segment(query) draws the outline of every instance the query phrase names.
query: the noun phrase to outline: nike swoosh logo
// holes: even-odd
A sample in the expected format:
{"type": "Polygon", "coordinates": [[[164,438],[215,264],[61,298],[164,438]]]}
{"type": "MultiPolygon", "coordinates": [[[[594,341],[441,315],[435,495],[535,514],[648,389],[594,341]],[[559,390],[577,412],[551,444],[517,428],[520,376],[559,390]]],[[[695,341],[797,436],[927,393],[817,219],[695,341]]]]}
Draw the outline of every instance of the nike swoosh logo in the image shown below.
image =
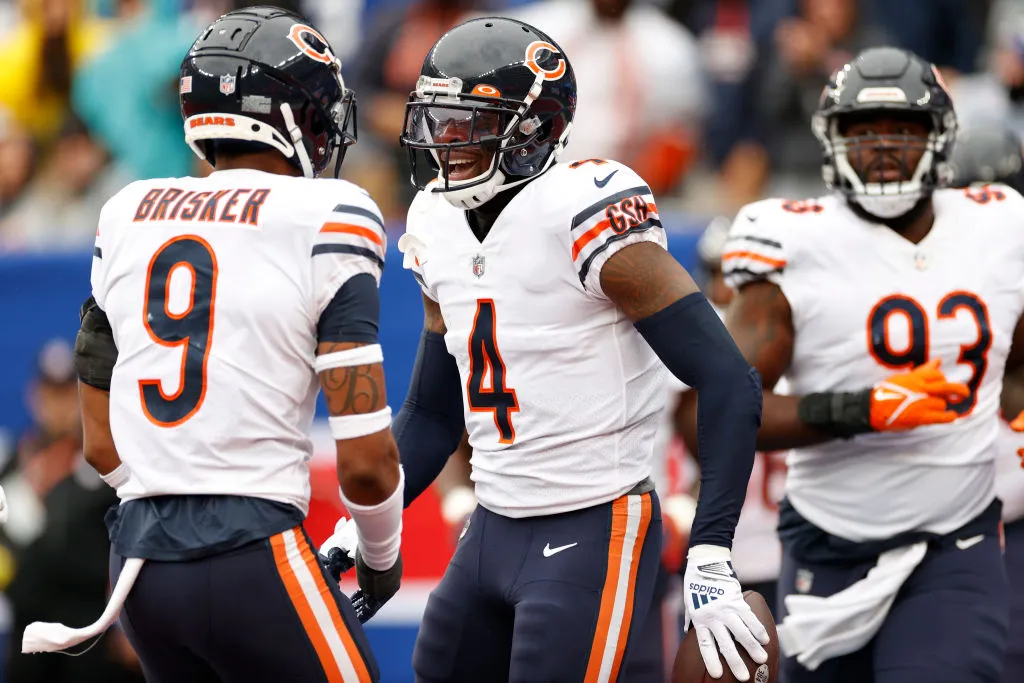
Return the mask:
{"type": "Polygon", "coordinates": [[[983,541],[985,536],[984,533],[976,536],[965,539],[957,539],[955,543],[958,549],[965,550],[974,546],[983,541]]]}
{"type": "Polygon", "coordinates": [[[610,180],[617,172],[617,170],[611,172],[608,176],[601,180],[594,178],[594,182],[597,188],[601,188],[605,187],[610,180]]]}
{"type": "Polygon", "coordinates": [[[875,390],[873,397],[875,401],[902,400],[906,398],[906,395],[880,388],[875,390]]]}
{"type": "Polygon", "coordinates": [[[560,552],[578,545],[578,541],[573,543],[553,548],[550,547],[550,544],[546,544],[542,552],[543,552],[544,557],[550,557],[560,552]]]}

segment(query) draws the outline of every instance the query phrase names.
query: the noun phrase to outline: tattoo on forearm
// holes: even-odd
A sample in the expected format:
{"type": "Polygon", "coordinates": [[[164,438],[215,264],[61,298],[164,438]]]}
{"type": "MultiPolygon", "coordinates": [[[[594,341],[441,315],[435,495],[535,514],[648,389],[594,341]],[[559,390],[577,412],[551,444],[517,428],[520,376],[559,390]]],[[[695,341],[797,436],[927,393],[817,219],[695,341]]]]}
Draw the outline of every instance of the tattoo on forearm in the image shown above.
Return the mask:
{"type": "Polygon", "coordinates": [[[374,412],[383,408],[383,393],[377,374],[378,365],[363,365],[359,366],[334,368],[323,372],[321,376],[321,382],[327,402],[328,410],[331,415],[358,414],[374,412]]]}

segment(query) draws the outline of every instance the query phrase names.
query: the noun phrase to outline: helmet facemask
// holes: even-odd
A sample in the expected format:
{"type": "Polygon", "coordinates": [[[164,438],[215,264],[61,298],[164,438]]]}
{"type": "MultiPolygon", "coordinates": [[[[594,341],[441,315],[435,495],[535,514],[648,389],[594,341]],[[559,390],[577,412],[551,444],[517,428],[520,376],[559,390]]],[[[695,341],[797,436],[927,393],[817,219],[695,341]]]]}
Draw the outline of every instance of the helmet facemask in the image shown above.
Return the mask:
{"type": "Polygon", "coordinates": [[[828,117],[816,113],[812,126],[825,151],[824,178],[827,185],[840,191],[870,215],[883,219],[892,219],[906,214],[935,189],[949,183],[950,171],[946,160],[955,130],[955,122],[941,122],[928,113],[880,108],[853,113],[838,113],[828,117]],[[897,123],[895,130],[882,133],[871,130],[871,123],[882,124],[882,118],[897,123]]]}
{"type": "Polygon", "coordinates": [[[524,100],[504,97],[493,86],[477,85],[470,94],[461,94],[462,82],[459,78],[439,79],[421,76],[406,108],[406,119],[401,142],[409,150],[413,182],[418,189],[442,193],[453,206],[465,209],[477,208],[499,192],[523,183],[550,167],[563,147],[567,130],[540,160],[535,153],[541,147],[548,148],[546,132],[550,130],[549,121],[531,112],[531,106],[541,88],[535,86],[524,100]],[[423,162],[429,167],[429,173],[423,173],[423,162]]]}

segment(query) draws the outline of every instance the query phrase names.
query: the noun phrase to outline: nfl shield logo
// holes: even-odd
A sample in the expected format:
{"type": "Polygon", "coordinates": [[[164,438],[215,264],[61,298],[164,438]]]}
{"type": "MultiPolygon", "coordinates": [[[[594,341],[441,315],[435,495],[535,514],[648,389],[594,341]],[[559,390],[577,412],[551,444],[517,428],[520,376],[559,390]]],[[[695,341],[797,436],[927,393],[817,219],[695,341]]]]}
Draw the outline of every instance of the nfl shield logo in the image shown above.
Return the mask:
{"type": "Polygon", "coordinates": [[[485,267],[485,258],[481,255],[475,255],[472,260],[472,271],[474,275],[478,278],[482,277],[484,273],[485,267]]]}
{"type": "Polygon", "coordinates": [[[798,568],[795,576],[794,587],[798,593],[805,594],[811,590],[814,578],[814,574],[810,570],[803,568],[798,568]]]}
{"type": "Polygon", "coordinates": [[[236,80],[235,76],[225,75],[220,76],[220,82],[219,89],[222,94],[229,95],[235,91],[235,86],[236,80]]]}

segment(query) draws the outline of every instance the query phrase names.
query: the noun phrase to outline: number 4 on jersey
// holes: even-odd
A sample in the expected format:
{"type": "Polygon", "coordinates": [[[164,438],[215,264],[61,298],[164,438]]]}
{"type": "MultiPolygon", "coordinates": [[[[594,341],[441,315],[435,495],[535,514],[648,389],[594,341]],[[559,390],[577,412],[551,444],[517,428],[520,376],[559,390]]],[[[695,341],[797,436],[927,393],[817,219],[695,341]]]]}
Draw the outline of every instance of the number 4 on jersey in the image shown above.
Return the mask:
{"type": "Polygon", "coordinates": [[[493,412],[495,424],[498,430],[500,443],[513,444],[515,437],[515,432],[510,414],[519,410],[515,389],[505,387],[505,366],[499,351],[496,338],[496,320],[494,302],[490,299],[479,299],[469,342],[470,372],[467,388],[470,410],[474,412],[493,412]]]}

